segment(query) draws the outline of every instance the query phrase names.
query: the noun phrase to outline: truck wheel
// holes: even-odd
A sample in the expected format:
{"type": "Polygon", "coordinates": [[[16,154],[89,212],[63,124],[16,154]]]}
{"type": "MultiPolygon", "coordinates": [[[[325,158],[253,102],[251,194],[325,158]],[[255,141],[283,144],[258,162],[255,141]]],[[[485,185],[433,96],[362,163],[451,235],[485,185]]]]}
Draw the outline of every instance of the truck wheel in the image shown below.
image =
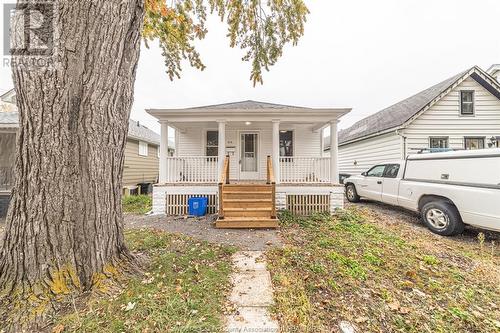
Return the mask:
{"type": "Polygon", "coordinates": [[[464,229],[464,225],[456,207],[444,201],[433,201],[435,202],[430,202],[424,205],[421,211],[423,221],[430,230],[435,233],[444,236],[450,236],[462,233],[464,229]]]}
{"type": "Polygon", "coordinates": [[[355,203],[360,201],[360,198],[358,194],[357,193],[355,186],[352,184],[348,184],[346,187],[346,196],[349,202],[351,202],[355,203]]]}

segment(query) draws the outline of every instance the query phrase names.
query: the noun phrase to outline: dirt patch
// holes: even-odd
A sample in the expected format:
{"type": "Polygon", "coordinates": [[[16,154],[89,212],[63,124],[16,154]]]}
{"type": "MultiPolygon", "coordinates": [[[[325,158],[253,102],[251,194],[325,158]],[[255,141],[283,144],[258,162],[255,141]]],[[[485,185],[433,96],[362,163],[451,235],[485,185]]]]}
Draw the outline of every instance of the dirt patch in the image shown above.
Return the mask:
{"type": "Polygon", "coordinates": [[[216,229],[214,226],[216,216],[211,216],[200,218],[165,216],[161,215],[153,216],[146,216],[127,214],[124,219],[126,228],[145,228],[162,230],[174,233],[183,234],[198,239],[214,243],[236,246],[243,250],[265,250],[269,248],[282,246],[278,230],[228,229],[216,229]]]}

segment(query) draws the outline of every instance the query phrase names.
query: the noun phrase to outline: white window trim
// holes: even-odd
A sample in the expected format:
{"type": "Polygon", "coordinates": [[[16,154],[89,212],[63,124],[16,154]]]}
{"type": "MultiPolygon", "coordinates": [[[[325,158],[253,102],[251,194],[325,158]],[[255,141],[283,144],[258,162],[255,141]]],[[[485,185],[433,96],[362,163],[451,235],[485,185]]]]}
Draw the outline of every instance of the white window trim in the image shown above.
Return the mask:
{"type": "Polygon", "coordinates": [[[428,144],[430,149],[434,148],[432,146],[431,148],[431,143],[432,139],[445,139],[447,143],[447,147],[444,148],[449,148],[450,144],[449,139],[449,137],[445,136],[431,136],[430,135],[428,144]]]}
{"type": "Polygon", "coordinates": [[[460,116],[469,117],[475,116],[475,90],[460,90],[459,99],[460,116]],[[464,114],[462,108],[462,103],[463,105],[462,98],[462,93],[465,92],[472,92],[472,102],[465,102],[465,104],[472,104],[472,113],[470,114],[468,113],[464,114]]]}
{"type": "Polygon", "coordinates": [[[139,141],[138,155],[147,157],[149,152],[148,149],[148,143],[143,141],[139,141]]]}
{"type": "MultiPolygon", "coordinates": [[[[210,147],[217,147],[218,149],[218,145],[216,146],[208,146],[207,142],[207,138],[208,132],[217,132],[218,134],[218,129],[216,128],[207,128],[204,130],[204,134],[202,140],[203,149],[202,156],[206,156],[207,154],[207,148],[210,147]]],[[[217,155],[215,156],[210,156],[213,157],[219,156],[217,155]]]]}
{"type": "MultiPolygon", "coordinates": [[[[281,134],[281,131],[291,131],[292,133],[292,146],[293,144],[292,152],[292,156],[281,156],[281,153],[279,157],[288,157],[288,158],[296,156],[296,152],[295,154],[296,148],[296,143],[295,136],[296,132],[295,129],[291,128],[280,128],[280,133],[278,134],[281,134]]],[[[279,152],[281,152],[281,149],[279,149],[279,152]]],[[[282,146],[278,147],[281,148],[281,147],[282,146]]]]}

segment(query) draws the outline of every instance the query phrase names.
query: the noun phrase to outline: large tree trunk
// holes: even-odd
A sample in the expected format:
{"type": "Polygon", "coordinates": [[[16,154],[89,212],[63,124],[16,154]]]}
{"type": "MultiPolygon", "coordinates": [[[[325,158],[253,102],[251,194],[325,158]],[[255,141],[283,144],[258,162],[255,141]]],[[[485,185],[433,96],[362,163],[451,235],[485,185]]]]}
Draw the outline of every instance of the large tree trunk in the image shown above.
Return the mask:
{"type": "MultiPolygon", "coordinates": [[[[16,178],[0,258],[0,290],[1,308],[12,301],[29,302],[39,310],[61,295],[90,290],[105,278],[117,274],[123,262],[130,262],[131,258],[124,244],[121,198],[122,171],[129,116],[133,98],[133,88],[140,47],[140,35],[143,19],[143,2],[139,0],[61,0],[55,2],[57,8],[55,24],[58,60],[54,68],[41,67],[33,68],[13,67],[13,75],[20,117],[15,168],[16,178]]],[[[18,308],[11,318],[25,318],[39,312],[23,313],[23,308],[18,308]]]]}

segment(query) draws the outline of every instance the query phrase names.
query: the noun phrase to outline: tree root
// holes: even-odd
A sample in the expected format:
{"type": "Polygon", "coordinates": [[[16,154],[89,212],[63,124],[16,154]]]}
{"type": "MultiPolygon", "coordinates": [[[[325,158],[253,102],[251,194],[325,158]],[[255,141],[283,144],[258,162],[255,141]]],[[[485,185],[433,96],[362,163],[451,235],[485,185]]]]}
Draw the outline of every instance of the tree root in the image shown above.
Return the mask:
{"type": "Polygon", "coordinates": [[[91,294],[108,295],[117,292],[131,276],[142,274],[145,263],[143,259],[138,259],[127,253],[117,260],[104,266],[100,272],[93,275],[91,290],[87,291],[82,288],[74,267],[66,266],[49,272],[46,278],[35,283],[26,283],[14,286],[6,284],[0,287],[0,319],[2,323],[0,333],[21,332],[37,332],[51,325],[54,319],[61,310],[75,307],[75,299],[91,294]]]}

